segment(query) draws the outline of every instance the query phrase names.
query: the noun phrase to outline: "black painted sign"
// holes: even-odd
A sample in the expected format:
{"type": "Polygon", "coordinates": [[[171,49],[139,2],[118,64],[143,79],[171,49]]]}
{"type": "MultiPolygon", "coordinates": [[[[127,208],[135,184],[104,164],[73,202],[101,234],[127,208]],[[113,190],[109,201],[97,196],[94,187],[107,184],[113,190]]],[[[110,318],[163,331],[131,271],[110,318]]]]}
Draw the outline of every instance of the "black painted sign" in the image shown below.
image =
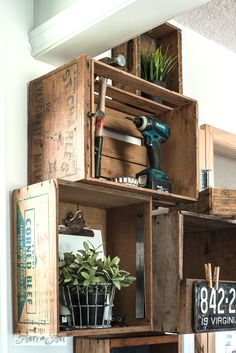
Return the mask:
{"type": "Polygon", "coordinates": [[[193,285],[193,331],[198,332],[214,331],[223,330],[227,330],[236,329],[236,282],[220,282],[218,290],[214,288],[208,288],[207,281],[196,281],[193,285]]]}

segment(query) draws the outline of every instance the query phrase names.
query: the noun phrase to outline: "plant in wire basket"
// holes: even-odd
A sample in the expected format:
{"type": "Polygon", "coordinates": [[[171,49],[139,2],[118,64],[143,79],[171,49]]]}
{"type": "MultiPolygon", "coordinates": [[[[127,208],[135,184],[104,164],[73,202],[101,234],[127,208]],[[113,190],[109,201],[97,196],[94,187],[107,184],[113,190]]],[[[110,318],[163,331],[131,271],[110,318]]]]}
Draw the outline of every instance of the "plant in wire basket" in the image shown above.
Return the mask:
{"type": "Polygon", "coordinates": [[[108,321],[104,316],[107,310],[109,311],[113,305],[115,290],[123,287],[127,287],[135,281],[135,277],[131,276],[129,272],[120,269],[120,259],[117,257],[112,258],[109,256],[103,258],[99,257],[101,252],[90,243],[84,241],[82,250],[78,250],[76,254],[72,253],[64,253],[63,259],[59,263],[59,283],[64,293],[64,301],[67,307],[71,309],[72,313],[72,319],[75,327],[105,327],[110,326],[110,316],[108,321]],[[75,307],[79,307],[79,313],[75,313],[75,307]],[[100,321],[98,320],[100,315],[100,321]]]}

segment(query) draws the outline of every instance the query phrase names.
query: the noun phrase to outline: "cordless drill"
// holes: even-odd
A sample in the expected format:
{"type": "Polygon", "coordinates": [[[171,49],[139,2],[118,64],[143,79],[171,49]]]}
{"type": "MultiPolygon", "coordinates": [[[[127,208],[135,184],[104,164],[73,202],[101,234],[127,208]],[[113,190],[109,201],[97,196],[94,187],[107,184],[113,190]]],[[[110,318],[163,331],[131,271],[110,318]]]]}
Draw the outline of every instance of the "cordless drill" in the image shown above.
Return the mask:
{"type": "Polygon", "coordinates": [[[144,170],[138,173],[136,176],[138,178],[139,184],[142,187],[163,191],[170,192],[171,190],[171,185],[168,177],[162,169],[162,157],[161,153],[160,144],[167,141],[167,140],[170,135],[170,130],[169,126],[166,122],[156,119],[152,116],[140,116],[133,119],[134,124],[144,137],[144,144],[147,149],[147,154],[150,168],[144,170]]]}

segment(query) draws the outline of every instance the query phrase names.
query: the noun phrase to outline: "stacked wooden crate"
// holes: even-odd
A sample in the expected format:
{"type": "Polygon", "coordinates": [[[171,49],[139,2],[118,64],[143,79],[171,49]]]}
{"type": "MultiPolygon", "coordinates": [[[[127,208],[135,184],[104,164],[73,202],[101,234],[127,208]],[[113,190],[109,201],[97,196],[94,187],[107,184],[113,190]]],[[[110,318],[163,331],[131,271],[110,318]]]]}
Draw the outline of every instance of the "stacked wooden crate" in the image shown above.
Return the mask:
{"type": "MultiPolygon", "coordinates": [[[[58,255],[58,222],[68,211],[82,209],[89,227],[101,229],[107,253],[121,258],[122,266],[135,275],[136,237],[136,217],[140,212],[144,215],[145,251],[145,317],[137,320],[135,312],[135,284],[117,294],[115,306],[117,312],[125,314],[128,326],[102,329],[89,329],[66,331],[67,335],[102,338],[107,337],[103,342],[77,340],[77,349],[87,353],[88,347],[105,347],[107,352],[116,347],[137,345],[134,338],[132,342],[119,344],[108,337],[118,335],[152,335],[158,332],[186,333],[193,332],[192,319],[192,285],[195,279],[204,279],[203,263],[216,261],[222,267],[222,279],[236,281],[233,233],[236,226],[234,221],[182,210],[195,210],[199,187],[197,102],[182,95],[181,60],[181,39],[179,29],[164,25],[141,36],[113,50],[114,53],[124,53],[127,58],[131,54],[133,62],[126,72],[107,65],[84,55],[38,79],[31,82],[29,88],[29,182],[30,186],[15,191],[13,196],[14,232],[13,240],[15,257],[14,272],[17,279],[14,286],[15,306],[15,332],[31,334],[66,334],[59,329],[58,255]],[[170,178],[172,189],[170,193],[115,183],[108,179],[121,176],[134,176],[148,166],[142,135],[138,132],[133,123],[126,119],[126,115],[135,116],[151,114],[169,124],[171,132],[170,138],[162,147],[164,163],[163,168],[170,178]],[[178,65],[169,80],[169,89],[162,88],[140,78],[140,50],[148,44],[152,46],[169,45],[170,53],[178,56],[178,65]],[[104,77],[111,81],[107,88],[105,130],[102,158],[102,179],[94,178],[94,158],[95,120],[93,116],[97,104],[99,89],[96,77],[104,77]],[[30,232],[31,249],[28,258],[34,259],[28,269],[22,230],[27,228],[29,218],[33,220],[30,232]],[[164,205],[171,210],[166,214],[152,216],[152,210],[164,205]],[[162,99],[163,103],[154,102],[141,96],[140,92],[148,93],[162,99]],[[22,281],[32,277],[32,283],[22,292],[22,281]],[[131,143],[130,138],[138,139],[138,144],[131,143]],[[181,211],[176,209],[181,203],[181,211]]],[[[158,341],[167,340],[171,346],[167,352],[176,352],[176,336],[169,338],[141,338],[141,343],[148,340],[154,351],[158,353],[158,341]]],[[[224,210],[220,201],[217,213],[224,210]]],[[[200,211],[207,212],[204,206],[200,211]]]]}
{"type": "Polygon", "coordinates": [[[176,59],[176,65],[172,71],[171,71],[166,80],[167,88],[171,90],[183,94],[182,69],[182,43],[181,30],[178,28],[168,23],[164,23],[164,24],[153,29],[131,40],[116,47],[112,51],[113,56],[120,54],[124,55],[126,59],[127,63],[126,71],[141,78],[141,52],[146,50],[155,49],[161,47],[164,53],[167,49],[169,55],[176,59]]]}
{"type": "MultiPolygon", "coordinates": [[[[197,130],[196,101],[154,85],[137,77],[83,55],[72,62],[30,83],[29,148],[29,184],[40,182],[14,192],[14,211],[17,207],[23,222],[28,209],[34,209],[35,224],[40,224],[41,216],[44,220],[45,246],[50,244],[50,264],[51,284],[42,288],[41,293],[36,299],[38,304],[47,298],[45,313],[41,304],[40,309],[41,320],[37,320],[38,311],[32,313],[26,308],[19,307],[24,304],[15,301],[15,331],[22,333],[40,332],[50,334],[59,332],[58,301],[52,305],[53,298],[58,298],[57,271],[57,261],[56,257],[58,237],[57,224],[63,210],[82,208],[90,226],[99,224],[104,233],[107,250],[113,256],[118,255],[124,267],[135,275],[135,214],[142,212],[145,218],[145,270],[146,286],[145,293],[146,303],[144,319],[135,319],[135,285],[117,294],[116,307],[118,311],[124,312],[130,326],[123,328],[118,327],[109,329],[103,333],[151,332],[154,328],[153,307],[155,299],[153,295],[153,267],[151,215],[152,205],[175,205],[180,202],[189,202],[196,199],[198,191],[197,130]],[[111,181],[94,178],[94,121],[90,113],[96,111],[97,87],[94,79],[97,75],[145,92],[149,92],[165,100],[165,104],[156,103],[133,93],[110,85],[107,90],[105,128],[120,135],[136,137],[142,142],[142,137],[131,122],[124,118],[126,114],[133,116],[151,113],[169,123],[171,130],[171,136],[163,149],[164,159],[164,167],[171,180],[173,193],[165,193],[153,190],[118,184],[111,181]],[[52,178],[64,178],[50,181],[43,181],[52,178]],[[51,313],[53,320],[47,320],[51,313]],[[43,200],[37,205],[36,199],[43,200]]],[[[126,175],[133,176],[147,166],[146,152],[143,146],[133,144],[110,137],[105,137],[102,160],[102,176],[107,177],[126,175]]],[[[19,229],[15,228],[18,222],[15,213],[14,246],[19,259],[15,264],[15,271],[19,276],[23,276],[19,269],[23,267],[25,259],[20,260],[21,248],[19,229]]],[[[92,330],[77,330],[69,333],[76,335],[99,335],[102,331],[92,330]]],[[[34,273],[40,283],[46,274],[46,268],[40,272],[35,266],[34,273]]],[[[40,243],[41,235],[37,232],[34,236],[34,247],[40,243]]],[[[16,282],[14,292],[18,294],[20,282],[16,282]]]]}
{"type": "MultiPolygon", "coordinates": [[[[104,137],[101,173],[103,178],[110,178],[122,176],[134,176],[140,171],[147,167],[147,160],[145,148],[141,144],[143,138],[132,122],[125,119],[126,115],[135,116],[153,114],[158,118],[168,123],[172,134],[162,149],[164,162],[163,167],[170,179],[173,193],[166,193],[140,188],[136,189],[137,192],[149,194],[152,198],[175,204],[181,200],[190,201],[195,199],[198,195],[198,130],[197,107],[196,101],[148,82],[140,78],[92,59],[84,55],[70,63],[30,83],[29,155],[29,184],[52,178],[63,178],[67,180],[76,181],[80,180],[109,187],[120,188],[117,184],[110,181],[94,179],[94,119],[89,116],[96,111],[95,105],[97,98],[97,85],[93,83],[96,75],[105,77],[117,83],[124,83],[126,87],[134,88],[166,100],[164,105],[108,84],[106,104],[107,111],[105,121],[105,130],[119,134],[120,138],[104,137]],[[141,143],[137,144],[126,142],[127,136],[137,138],[141,143]]],[[[126,187],[128,192],[134,188],[126,187]]]]}

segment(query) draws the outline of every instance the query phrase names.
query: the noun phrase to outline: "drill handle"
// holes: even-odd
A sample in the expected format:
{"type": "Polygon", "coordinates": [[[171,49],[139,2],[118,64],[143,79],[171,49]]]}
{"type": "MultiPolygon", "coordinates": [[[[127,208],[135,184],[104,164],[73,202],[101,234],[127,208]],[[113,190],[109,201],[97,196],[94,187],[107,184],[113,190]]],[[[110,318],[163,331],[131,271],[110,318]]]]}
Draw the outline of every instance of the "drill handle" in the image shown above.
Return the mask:
{"type": "Polygon", "coordinates": [[[147,151],[148,159],[150,166],[150,168],[157,169],[161,169],[162,163],[162,158],[160,146],[160,142],[158,141],[152,141],[151,143],[146,145],[147,151]]]}

